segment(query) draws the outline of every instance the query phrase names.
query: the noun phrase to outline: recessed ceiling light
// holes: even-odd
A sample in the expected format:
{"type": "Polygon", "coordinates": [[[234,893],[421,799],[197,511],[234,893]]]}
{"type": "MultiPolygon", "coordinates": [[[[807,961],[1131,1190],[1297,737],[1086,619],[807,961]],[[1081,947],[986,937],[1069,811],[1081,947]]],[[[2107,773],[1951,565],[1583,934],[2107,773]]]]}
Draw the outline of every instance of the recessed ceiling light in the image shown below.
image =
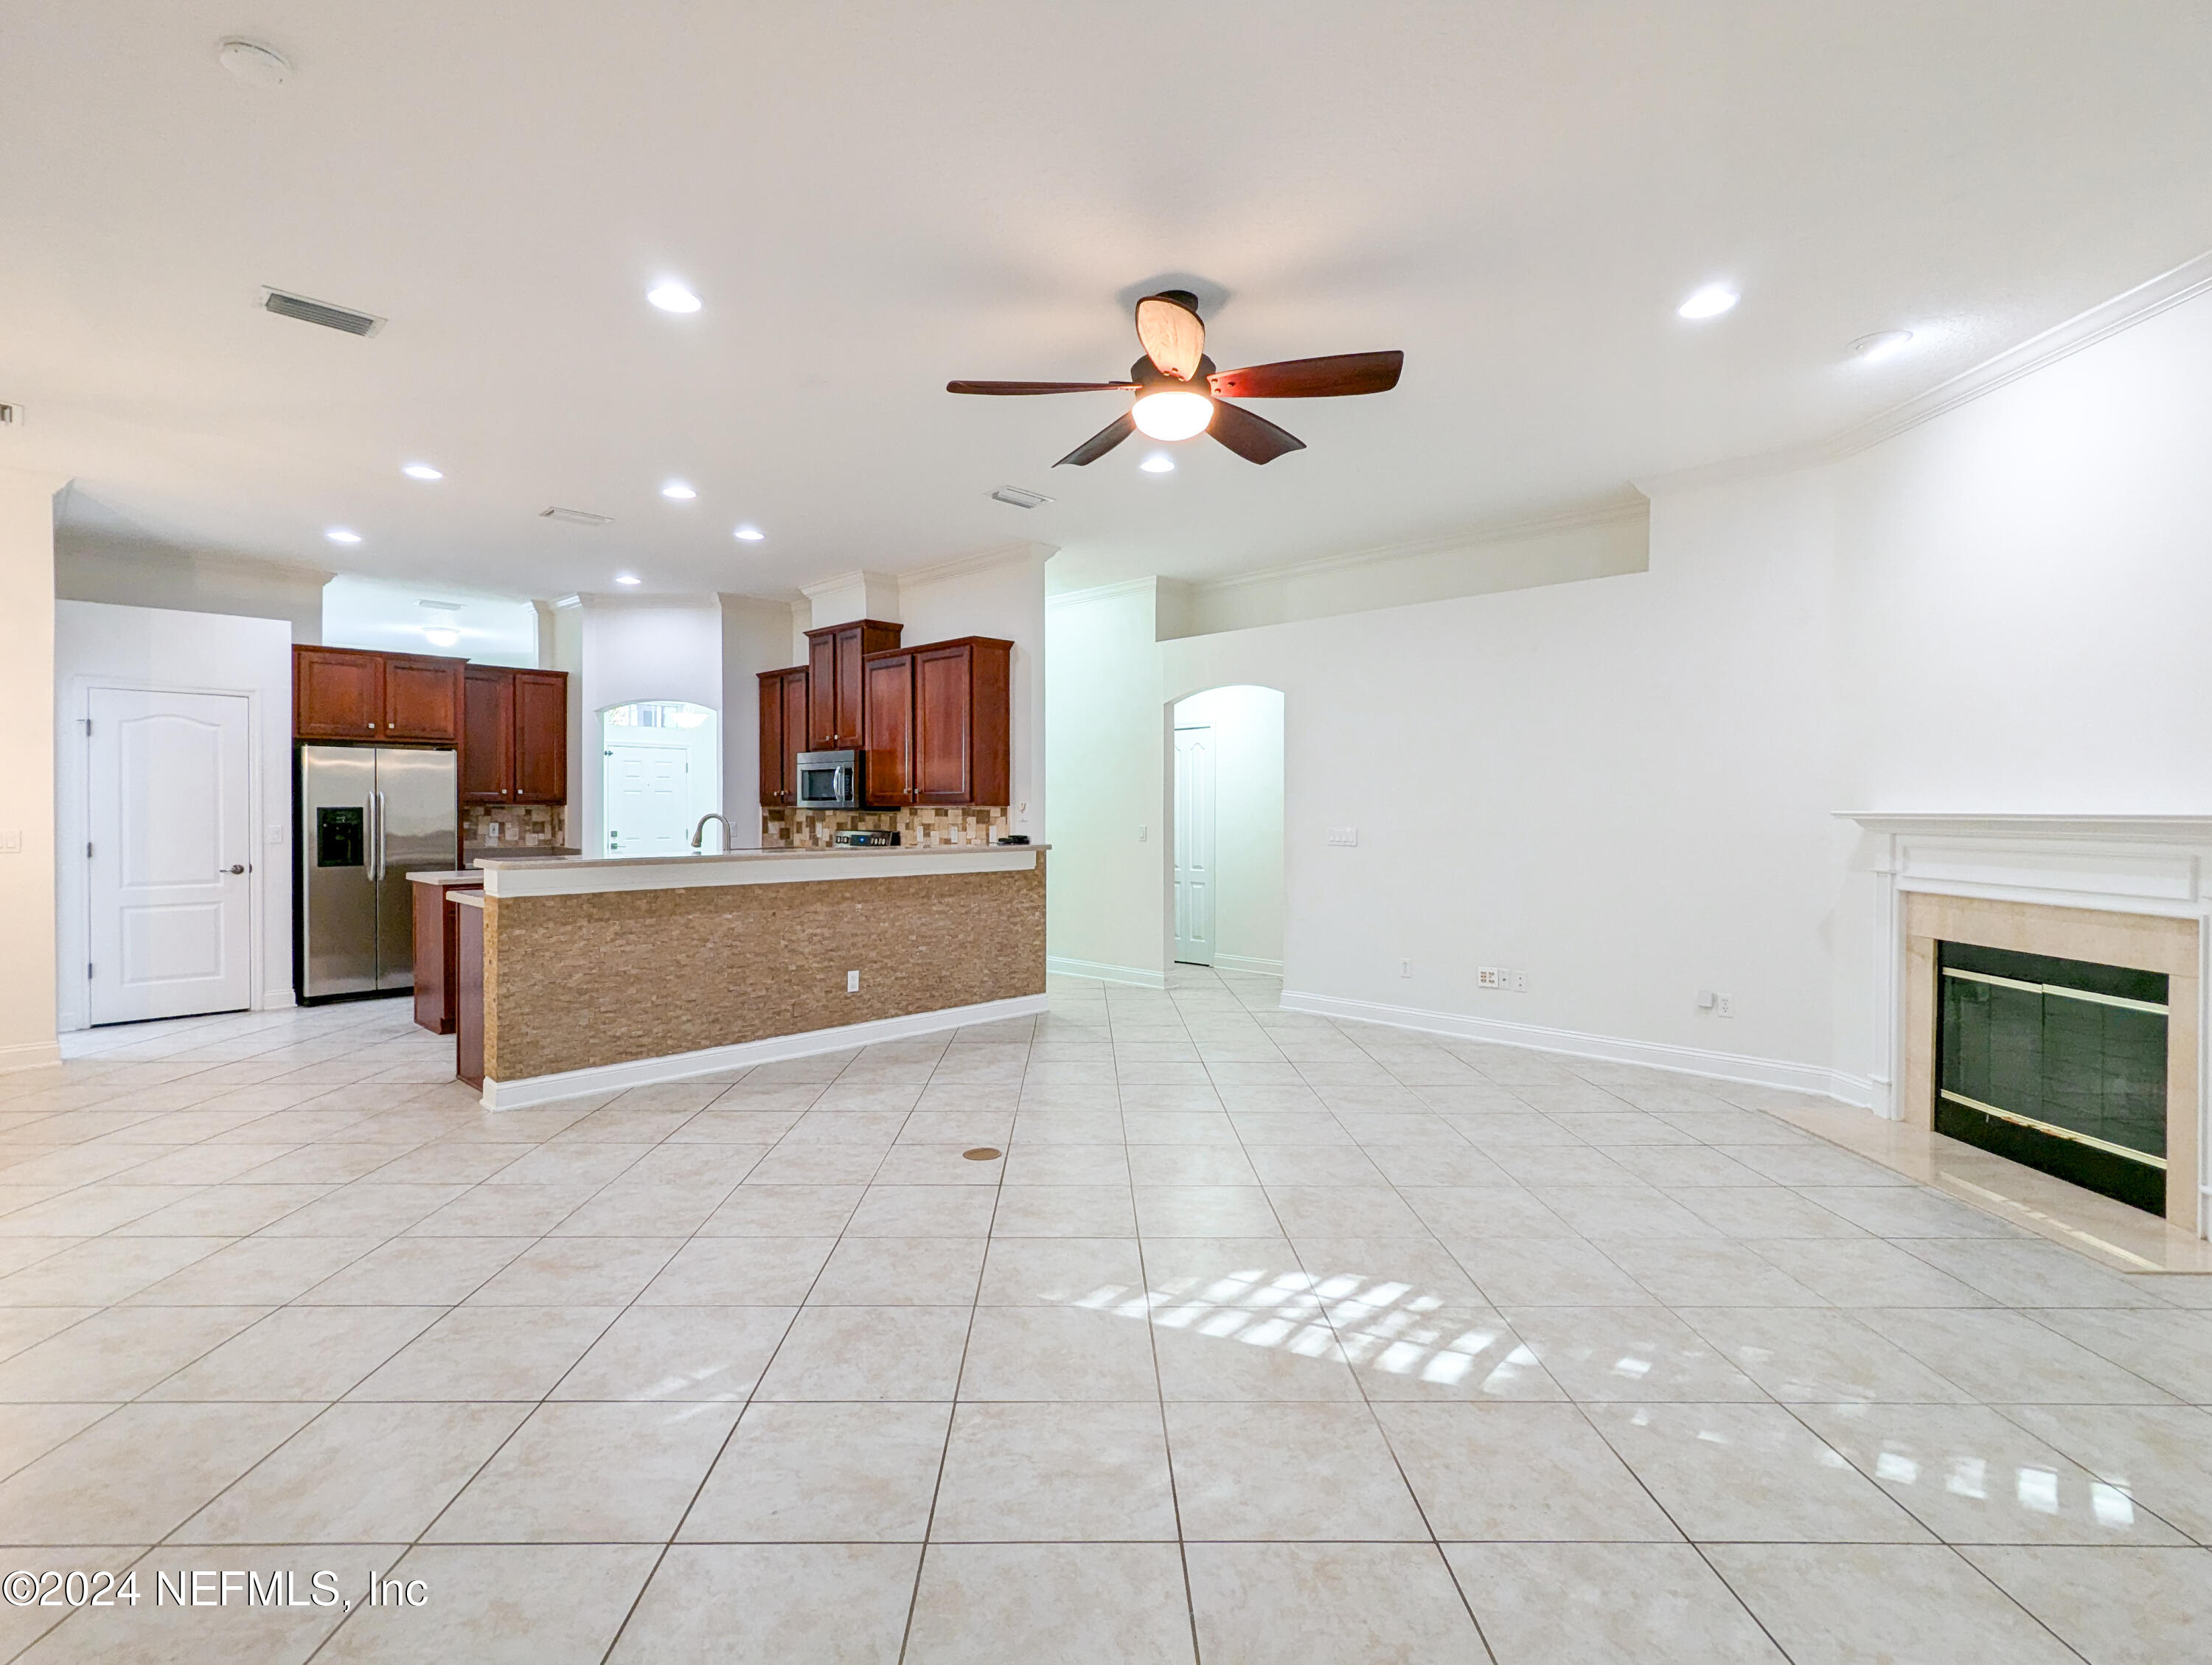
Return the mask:
{"type": "Polygon", "coordinates": [[[335,544],[349,545],[357,544],[362,542],[362,534],[345,527],[330,527],[325,532],[326,539],[335,544]]]}
{"type": "Polygon", "coordinates": [[[1148,473],[1163,474],[1175,471],[1176,465],[1172,459],[1164,452],[1155,452],[1145,458],[1139,464],[1140,470],[1148,473]]]}
{"type": "Polygon", "coordinates": [[[616,580],[618,584],[627,586],[635,586],[641,584],[641,579],[635,574],[624,573],[617,574],[616,580]]]}
{"type": "Polygon", "coordinates": [[[431,645],[444,647],[449,647],[457,645],[460,640],[459,631],[448,629],[428,629],[423,632],[426,641],[431,645]]]}
{"type": "Polygon", "coordinates": [[[233,38],[222,40],[217,48],[218,61],[226,70],[246,83],[270,89],[285,84],[295,71],[287,58],[270,46],[243,39],[233,38]]]}
{"type": "Polygon", "coordinates": [[[763,541],[765,535],[762,530],[750,523],[740,525],[734,529],[733,537],[741,541],[752,542],[763,541]]]}
{"type": "Polygon", "coordinates": [[[401,471],[408,477],[419,481],[436,481],[444,478],[443,471],[426,463],[416,462],[404,465],[401,471]]]}
{"type": "Polygon", "coordinates": [[[684,285],[672,282],[663,282],[649,291],[647,297],[649,302],[659,309],[673,313],[692,313],[702,310],[702,303],[697,295],[684,285]]]}
{"type": "Polygon", "coordinates": [[[688,501],[695,499],[697,495],[696,489],[682,481],[672,481],[662,486],[661,494],[665,498],[675,501],[688,501]]]}
{"type": "Polygon", "coordinates": [[[1719,316],[1731,310],[1738,304],[1741,296],[1733,287],[1724,283],[1712,283],[1698,289],[1687,297],[1677,308],[1678,315],[1686,319],[1700,320],[1719,316]]]}
{"type": "Polygon", "coordinates": [[[1850,350],[1856,358],[1866,362],[1876,362],[1893,356],[1908,346],[1915,339],[1913,331],[1899,329],[1876,332],[1856,339],[1850,343],[1850,350]]]}

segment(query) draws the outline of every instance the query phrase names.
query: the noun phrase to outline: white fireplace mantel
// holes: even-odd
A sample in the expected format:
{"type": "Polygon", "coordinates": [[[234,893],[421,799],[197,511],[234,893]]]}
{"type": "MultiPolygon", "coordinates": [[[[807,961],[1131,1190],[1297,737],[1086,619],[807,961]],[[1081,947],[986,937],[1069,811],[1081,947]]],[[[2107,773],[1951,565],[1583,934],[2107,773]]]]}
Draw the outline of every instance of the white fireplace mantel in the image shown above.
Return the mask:
{"type": "MultiPolygon", "coordinates": [[[[2198,920],[2200,1007],[2197,1034],[2212,1036],[2212,815],[2061,815],[2038,813],[1838,811],[1873,838],[1875,1011],[1889,1016],[1878,1028],[1871,1096],[1880,1114],[1901,1119],[1899,1073],[1904,1054],[1904,913],[1899,897],[1914,891],[2048,906],[2198,920]]],[[[2212,1108],[2200,1057],[2198,1105],[2212,1108]]]]}

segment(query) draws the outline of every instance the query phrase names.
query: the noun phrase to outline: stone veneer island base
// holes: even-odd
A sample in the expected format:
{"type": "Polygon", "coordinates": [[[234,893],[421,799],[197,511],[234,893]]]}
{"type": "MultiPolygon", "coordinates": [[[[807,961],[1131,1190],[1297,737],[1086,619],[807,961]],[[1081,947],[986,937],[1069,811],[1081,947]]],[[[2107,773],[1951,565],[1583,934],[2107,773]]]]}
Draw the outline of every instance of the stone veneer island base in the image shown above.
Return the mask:
{"type": "Polygon", "coordinates": [[[483,1038],[486,1108],[517,1108],[1045,1011],[1045,846],[740,852],[724,856],[483,863],[483,1038]]]}

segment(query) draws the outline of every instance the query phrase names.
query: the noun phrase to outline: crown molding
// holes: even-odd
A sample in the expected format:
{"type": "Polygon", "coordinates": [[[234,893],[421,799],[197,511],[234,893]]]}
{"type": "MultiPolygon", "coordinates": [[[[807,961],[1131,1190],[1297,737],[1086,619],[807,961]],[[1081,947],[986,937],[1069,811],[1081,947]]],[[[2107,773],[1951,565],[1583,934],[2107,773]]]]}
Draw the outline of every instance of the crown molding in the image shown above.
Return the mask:
{"type": "Polygon", "coordinates": [[[898,580],[896,575],[868,569],[855,569],[801,587],[803,595],[811,601],[822,596],[872,582],[896,584],[898,580]]]}
{"type": "Polygon", "coordinates": [[[1847,459],[2212,290],[2212,251],[2208,251],[1992,356],[1926,391],[1823,439],[1637,480],[1636,484],[1648,496],[1662,491],[1700,489],[1794,471],[1847,459]]]}
{"type": "Polygon", "coordinates": [[[1006,566],[1043,561],[1057,552],[1057,546],[1035,541],[1025,540],[994,547],[925,568],[915,568],[895,575],[902,586],[928,584],[1006,566]]]}
{"type": "Polygon", "coordinates": [[[1140,592],[1157,593],[1157,586],[1164,580],[1151,575],[1094,586],[1048,594],[1045,604],[1048,610],[1092,603],[1140,592]]]}

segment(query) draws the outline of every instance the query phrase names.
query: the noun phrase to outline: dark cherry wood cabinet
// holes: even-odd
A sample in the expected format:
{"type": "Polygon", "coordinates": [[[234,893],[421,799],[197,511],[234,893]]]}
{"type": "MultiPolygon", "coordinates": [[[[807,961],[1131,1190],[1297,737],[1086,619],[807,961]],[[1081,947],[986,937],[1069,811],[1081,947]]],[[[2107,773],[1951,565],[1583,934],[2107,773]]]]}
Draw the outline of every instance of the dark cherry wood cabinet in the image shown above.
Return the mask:
{"type": "Polygon", "coordinates": [[[863,690],[863,663],[866,654],[898,648],[902,630],[902,625],[873,620],[864,620],[809,631],[809,696],[805,750],[860,749],[865,740],[865,698],[863,690]]]}
{"type": "Polygon", "coordinates": [[[459,792],[463,803],[498,805],[511,801],[514,774],[514,687],[512,674],[497,667],[471,665],[465,673],[465,714],[459,758],[459,792]]]}
{"type": "Polygon", "coordinates": [[[810,670],[803,666],[758,673],[759,696],[759,800],[763,807],[790,806],[796,799],[796,755],[808,748],[810,670]]]}
{"type": "Polygon", "coordinates": [[[568,672],[520,669],[514,672],[514,796],[513,801],[527,804],[564,805],[568,799],[568,672]]]}
{"type": "Polygon", "coordinates": [[[384,727],[379,738],[395,741],[459,744],[464,709],[464,660],[434,656],[388,653],[384,655],[384,727]]]}
{"type": "Polygon", "coordinates": [[[374,652],[299,646],[294,647],[294,729],[297,738],[372,741],[381,738],[384,701],[384,656],[374,652]]]}
{"type": "Polygon", "coordinates": [[[461,800],[474,804],[564,804],[567,800],[568,724],[566,672],[470,665],[464,677],[465,711],[460,751],[461,800]]]}
{"type": "Polygon", "coordinates": [[[896,807],[914,803],[914,653],[892,651],[866,659],[863,667],[864,743],[862,763],[862,801],[870,807],[896,807]]]}
{"type": "Polygon", "coordinates": [[[383,653],[374,651],[302,646],[294,648],[294,729],[295,738],[458,744],[464,707],[463,660],[436,656],[383,653]]]}
{"type": "Polygon", "coordinates": [[[1010,708],[1012,641],[972,636],[871,655],[864,661],[866,746],[864,784],[866,802],[872,806],[1004,805],[1011,799],[1010,708]]]}

